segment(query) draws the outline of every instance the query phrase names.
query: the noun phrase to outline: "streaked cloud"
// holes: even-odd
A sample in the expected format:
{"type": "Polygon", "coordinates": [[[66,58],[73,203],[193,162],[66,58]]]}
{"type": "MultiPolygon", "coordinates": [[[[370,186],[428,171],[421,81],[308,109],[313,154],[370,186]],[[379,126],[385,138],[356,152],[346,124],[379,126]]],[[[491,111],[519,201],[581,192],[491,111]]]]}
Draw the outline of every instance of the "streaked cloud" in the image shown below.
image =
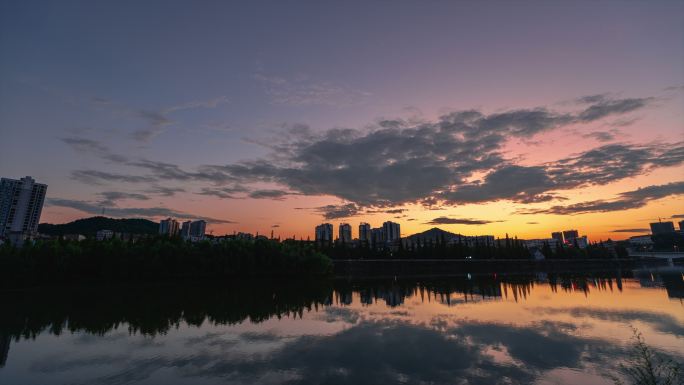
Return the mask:
{"type": "Polygon", "coordinates": [[[293,194],[289,192],[281,190],[271,189],[265,189],[263,190],[256,190],[249,193],[249,197],[255,199],[264,199],[281,200],[288,196],[293,194]]]}
{"type": "Polygon", "coordinates": [[[579,98],[590,105],[576,116],[581,122],[589,122],[598,120],[610,116],[619,115],[638,110],[652,103],[656,100],[654,97],[638,98],[626,98],[620,99],[612,98],[605,94],[579,98]]]}
{"type": "Polygon", "coordinates": [[[181,219],[203,219],[212,224],[230,224],[235,222],[229,220],[195,215],[163,207],[105,207],[101,204],[87,201],[56,198],[47,198],[46,205],[54,207],[64,207],[78,210],[88,214],[100,215],[104,207],[105,215],[117,218],[134,218],[157,219],[163,217],[173,217],[181,219]]]}
{"type": "Polygon", "coordinates": [[[230,102],[226,96],[220,96],[215,98],[206,100],[197,100],[191,101],[168,108],[164,110],[164,113],[167,114],[173,113],[179,111],[194,109],[199,108],[215,108],[222,104],[226,104],[230,102]]]}
{"type": "Polygon", "coordinates": [[[327,205],[319,207],[312,209],[322,215],[324,219],[329,220],[346,218],[355,216],[361,214],[361,210],[356,204],[352,203],[347,204],[333,205],[327,205]]]}
{"type": "Polygon", "coordinates": [[[300,75],[293,77],[287,77],[268,75],[262,73],[258,73],[253,76],[263,87],[265,92],[271,99],[273,103],[300,106],[320,105],[336,107],[344,107],[361,103],[370,96],[370,93],[354,89],[334,82],[326,81],[317,81],[312,79],[308,76],[300,75]]]}
{"type": "Polygon", "coordinates": [[[240,194],[246,193],[248,190],[240,186],[230,186],[228,187],[207,187],[200,189],[202,190],[196,193],[200,195],[214,196],[219,198],[228,199],[238,199],[242,197],[240,194]]]}
{"type": "Polygon", "coordinates": [[[616,233],[649,233],[650,231],[650,229],[646,228],[632,228],[630,229],[616,229],[611,231],[611,232],[616,233]]]}
{"type": "Polygon", "coordinates": [[[70,137],[64,137],[59,140],[68,145],[75,151],[79,153],[95,155],[106,160],[116,163],[122,163],[128,160],[124,156],[112,153],[109,147],[98,141],[86,138],[70,137]]]}
{"type": "Polygon", "coordinates": [[[147,193],[168,197],[175,195],[177,193],[183,192],[187,191],[183,188],[177,187],[170,187],[155,185],[143,191],[147,193]]]}
{"type": "Polygon", "coordinates": [[[600,142],[609,142],[615,140],[618,133],[618,132],[614,130],[609,130],[611,131],[596,131],[588,133],[582,135],[582,137],[587,138],[591,138],[596,140],[600,142]]]}
{"type": "Polygon", "coordinates": [[[134,112],[135,116],[149,123],[146,127],[140,128],[131,133],[131,137],[140,142],[147,142],[163,132],[166,126],[172,125],[173,121],[162,112],[146,110],[138,110],[134,112]]]}
{"type": "Polygon", "coordinates": [[[495,222],[502,222],[500,221],[495,221],[479,219],[465,218],[458,218],[446,217],[442,216],[433,219],[425,224],[434,225],[450,225],[454,224],[463,225],[482,225],[489,224],[495,222]]]}
{"type": "Polygon", "coordinates": [[[672,334],[678,336],[684,336],[684,327],[678,319],[669,314],[658,312],[634,310],[620,310],[604,309],[583,307],[553,308],[538,307],[532,310],[541,314],[566,314],[576,319],[581,317],[597,319],[606,321],[625,322],[640,322],[646,324],[663,333],[672,334]]]}
{"type": "Polygon", "coordinates": [[[90,104],[99,109],[109,110],[120,116],[127,117],[131,117],[145,122],[145,126],[132,131],[129,135],[135,140],[141,142],[147,142],[164,132],[166,128],[177,122],[169,116],[180,111],[201,108],[215,108],[222,104],[230,102],[226,96],[220,96],[215,98],[203,100],[194,100],[169,107],[156,109],[150,108],[137,108],[122,104],[106,98],[98,97],[94,97],[90,99],[90,104]]]}
{"type": "Polygon", "coordinates": [[[114,182],[137,183],[147,183],[156,181],[156,178],[148,176],[132,175],[115,173],[93,170],[76,170],[71,172],[70,178],[86,184],[98,184],[114,182]]]}
{"type": "Polygon", "coordinates": [[[684,195],[684,180],[663,185],[654,185],[627,192],[620,193],[616,199],[612,200],[599,200],[589,201],[563,206],[559,205],[541,209],[525,209],[517,211],[520,214],[549,214],[568,215],[599,212],[606,212],[619,211],[643,207],[649,202],[655,200],[673,196],[684,195]]]}
{"type": "Polygon", "coordinates": [[[110,206],[115,205],[117,201],[122,200],[149,200],[150,198],[145,195],[137,193],[124,192],[118,191],[106,191],[96,194],[102,198],[98,203],[103,206],[110,206]]]}

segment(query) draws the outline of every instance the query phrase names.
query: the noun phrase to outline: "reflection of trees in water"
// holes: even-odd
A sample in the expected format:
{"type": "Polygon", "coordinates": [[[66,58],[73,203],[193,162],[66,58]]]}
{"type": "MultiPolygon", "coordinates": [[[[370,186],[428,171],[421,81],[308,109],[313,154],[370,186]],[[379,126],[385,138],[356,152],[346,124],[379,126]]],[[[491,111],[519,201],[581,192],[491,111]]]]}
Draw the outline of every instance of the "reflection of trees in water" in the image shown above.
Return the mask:
{"type": "Polygon", "coordinates": [[[611,276],[599,275],[595,276],[561,275],[549,275],[548,282],[553,292],[558,292],[559,288],[565,292],[583,292],[586,296],[592,291],[612,291],[616,290],[621,292],[623,288],[623,274],[619,270],[615,276],[611,276]]]}
{"type": "MultiPolygon", "coordinates": [[[[438,302],[450,305],[453,295],[462,295],[465,301],[473,300],[475,296],[481,296],[482,298],[501,297],[500,281],[492,277],[481,276],[473,278],[459,277],[454,277],[439,279],[423,279],[419,280],[409,279],[372,280],[354,281],[338,281],[334,287],[340,298],[351,299],[353,292],[358,292],[361,304],[368,305],[378,302],[384,302],[385,306],[394,307],[402,305],[406,299],[414,297],[419,298],[421,302],[438,302]]],[[[346,305],[352,303],[341,301],[337,304],[346,305]]]]}
{"type": "Polygon", "coordinates": [[[511,298],[517,301],[526,299],[536,285],[549,285],[552,291],[582,291],[588,295],[592,290],[621,290],[621,276],[615,272],[588,276],[552,274],[546,275],[533,274],[508,276],[495,274],[423,279],[371,279],[359,280],[329,279],[294,282],[268,281],[234,282],[230,284],[208,284],[186,283],[159,285],[126,285],[110,287],[77,287],[46,290],[6,291],[0,294],[5,311],[0,320],[0,337],[18,338],[33,338],[44,331],[54,334],[81,331],[101,335],[120,327],[126,327],[130,333],[153,335],[166,332],[184,322],[197,327],[204,322],[215,324],[236,324],[246,321],[258,323],[273,318],[291,317],[300,318],[307,312],[331,305],[343,306],[352,304],[356,297],[363,304],[383,303],[389,307],[401,306],[409,297],[424,302],[436,302],[448,305],[457,305],[462,302],[502,298],[511,298]]]}
{"type": "Polygon", "coordinates": [[[7,360],[11,340],[9,335],[0,331],[0,368],[5,366],[5,364],[7,360]]]}
{"type": "Polygon", "coordinates": [[[101,335],[125,325],[131,333],[150,335],[164,333],[183,322],[197,326],[205,322],[216,324],[237,324],[245,321],[260,322],[275,317],[301,317],[305,311],[316,309],[330,300],[333,290],[331,281],[318,281],[289,283],[275,282],[211,285],[194,283],[144,286],[138,285],[111,287],[79,287],[48,290],[14,291],[2,293],[2,301],[6,306],[7,314],[0,318],[0,332],[4,332],[14,338],[32,338],[45,331],[55,334],[80,331],[101,335]]]}

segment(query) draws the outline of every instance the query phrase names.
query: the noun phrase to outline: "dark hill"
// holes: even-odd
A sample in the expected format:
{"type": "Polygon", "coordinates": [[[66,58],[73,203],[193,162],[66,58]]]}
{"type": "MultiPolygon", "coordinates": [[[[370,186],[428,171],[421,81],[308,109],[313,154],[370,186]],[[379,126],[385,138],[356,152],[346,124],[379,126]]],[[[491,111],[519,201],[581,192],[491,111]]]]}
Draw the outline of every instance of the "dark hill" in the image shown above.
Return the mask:
{"type": "Polygon", "coordinates": [[[43,234],[50,235],[81,234],[87,236],[94,236],[97,231],[105,229],[117,232],[121,232],[139,234],[158,234],[158,224],[149,220],[143,219],[117,219],[97,216],[95,217],[81,219],[65,224],[51,224],[43,223],[38,225],[38,232],[43,234]]]}
{"type": "Polygon", "coordinates": [[[413,241],[420,239],[422,241],[435,241],[443,239],[447,241],[459,237],[459,234],[452,233],[435,227],[425,231],[421,233],[414,234],[406,238],[413,241]]]}

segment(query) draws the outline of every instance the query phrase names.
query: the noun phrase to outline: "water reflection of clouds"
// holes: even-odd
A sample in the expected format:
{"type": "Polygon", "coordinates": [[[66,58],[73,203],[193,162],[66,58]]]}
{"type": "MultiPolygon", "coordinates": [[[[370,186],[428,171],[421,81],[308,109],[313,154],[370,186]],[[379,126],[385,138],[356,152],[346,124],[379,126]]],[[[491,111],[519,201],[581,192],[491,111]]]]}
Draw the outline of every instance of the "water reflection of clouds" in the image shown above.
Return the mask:
{"type": "Polygon", "coordinates": [[[105,354],[91,355],[86,357],[68,358],[63,355],[53,355],[43,356],[42,358],[33,362],[29,368],[32,371],[44,374],[50,374],[64,372],[77,369],[89,368],[95,366],[107,366],[125,363],[130,357],[125,354],[105,354]]]}
{"type": "Polygon", "coordinates": [[[107,355],[85,358],[45,357],[31,367],[36,371],[54,373],[99,365],[115,365],[120,370],[86,382],[113,385],[148,379],[161,369],[173,369],[188,380],[196,377],[239,382],[266,381],[276,383],[301,384],[327,383],[368,384],[394,383],[401,379],[403,383],[453,383],[462,378],[466,384],[528,384],[545,371],[559,367],[588,369],[582,363],[588,361],[596,365],[609,365],[611,359],[623,354],[622,348],[599,339],[588,338],[575,335],[576,326],[569,323],[541,322],[525,327],[500,323],[484,323],[456,321],[447,317],[436,317],[429,326],[394,320],[362,321],[352,327],[331,335],[306,335],[295,338],[269,333],[244,333],[228,336],[220,332],[209,332],[199,336],[185,338],[182,346],[191,347],[189,351],[164,350],[151,357],[138,357],[127,355],[107,355]],[[235,355],[236,341],[255,341],[279,342],[272,350],[253,355],[235,355]],[[279,377],[277,373],[287,374],[279,377]]]}
{"type": "Polygon", "coordinates": [[[338,307],[327,307],[316,317],[316,319],[331,323],[337,322],[341,322],[349,324],[356,324],[359,320],[361,316],[359,311],[354,309],[338,307]]]}
{"type": "Polygon", "coordinates": [[[571,308],[537,308],[531,309],[534,313],[547,315],[564,314],[576,318],[584,317],[606,321],[623,323],[629,323],[637,321],[650,325],[656,330],[660,332],[674,335],[678,337],[684,336],[684,325],[671,315],[664,313],[634,310],[616,310],[595,308],[583,307],[573,307],[571,308]]]}
{"type": "MultiPolygon", "coordinates": [[[[546,370],[558,367],[582,367],[582,355],[590,354],[598,359],[605,356],[605,350],[612,345],[602,340],[579,337],[568,332],[568,325],[559,325],[549,322],[535,324],[529,327],[519,327],[502,324],[488,324],[474,323],[462,324],[448,332],[461,336],[469,336],[477,345],[492,346],[501,346],[505,347],[510,356],[519,362],[524,363],[525,367],[540,370],[546,370]]],[[[617,348],[611,347],[612,356],[617,348]]]]}
{"type": "Polygon", "coordinates": [[[111,342],[119,340],[123,340],[127,338],[129,334],[122,332],[118,332],[114,331],[104,335],[97,335],[85,332],[78,333],[76,338],[72,341],[76,344],[90,345],[91,344],[100,344],[103,342],[111,342]]]}

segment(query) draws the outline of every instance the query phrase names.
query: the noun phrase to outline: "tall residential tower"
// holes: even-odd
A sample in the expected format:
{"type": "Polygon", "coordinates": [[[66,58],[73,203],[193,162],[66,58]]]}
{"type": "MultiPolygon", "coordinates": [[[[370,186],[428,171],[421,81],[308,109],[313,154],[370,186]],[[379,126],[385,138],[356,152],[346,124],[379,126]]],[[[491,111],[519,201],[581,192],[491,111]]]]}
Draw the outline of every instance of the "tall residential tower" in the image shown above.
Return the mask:
{"type": "Polygon", "coordinates": [[[371,228],[370,224],[363,222],[359,224],[359,241],[364,242],[370,242],[371,240],[371,228]]]}
{"type": "Polygon", "coordinates": [[[316,226],[315,231],[315,240],[318,242],[331,242],[333,239],[333,225],[329,223],[325,223],[320,225],[316,226]]]}
{"type": "Polygon", "coordinates": [[[159,234],[162,235],[175,236],[179,233],[180,225],[178,221],[172,218],[168,218],[164,220],[161,220],[159,224],[159,234]]]}
{"type": "Polygon", "coordinates": [[[17,241],[21,241],[28,238],[37,233],[37,230],[47,189],[47,185],[38,183],[32,178],[28,176],[19,180],[4,178],[0,179],[0,237],[8,238],[12,238],[17,241]]]}
{"type": "Polygon", "coordinates": [[[389,221],[383,223],[383,236],[385,242],[393,242],[397,241],[401,238],[400,225],[397,223],[389,221]]]}
{"type": "Polygon", "coordinates": [[[341,242],[346,243],[350,243],[352,240],[352,230],[351,225],[347,224],[348,223],[344,223],[339,225],[339,233],[338,240],[341,242]]]}

